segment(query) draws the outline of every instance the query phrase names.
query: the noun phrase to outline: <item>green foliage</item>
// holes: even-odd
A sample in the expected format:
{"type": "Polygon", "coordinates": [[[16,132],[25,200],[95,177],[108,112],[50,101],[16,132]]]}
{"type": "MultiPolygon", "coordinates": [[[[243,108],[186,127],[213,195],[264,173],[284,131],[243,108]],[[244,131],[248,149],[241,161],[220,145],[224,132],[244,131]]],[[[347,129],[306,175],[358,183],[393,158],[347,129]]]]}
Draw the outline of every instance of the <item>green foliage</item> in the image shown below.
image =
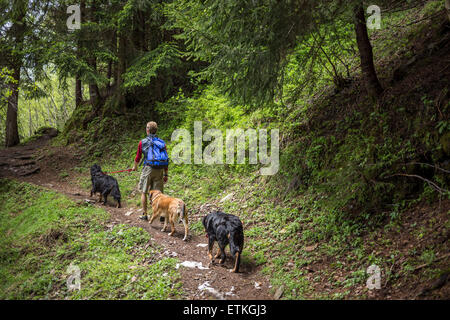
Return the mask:
{"type": "Polygon", "coordinates": [[[346,19],[336,19],[333,23],[323,24],[302,41],[298,42],[291,55],[288,56],[283,78],[283,96],[289,104],[294,103],[301,103],[317,90],[331,83],[333,83],[337,90],[341,90],[351,82],[351,78],[350,69],[357,66],[359,62],[356,58],[357,47],[353,36],[354,30],[354,25],[346,19]]]}
{"type": "Polygon", "coordinates": [[[17,82],[12,76],[12,70],[10,70],[6,67],[3,67],[0,71],[0,92],[1,96],[0,97],[0,106],[2,106],[3,107],[11,93],[11,89],[9,91],[8,84],[12,83],[17,82]]]}
{"type": "Polygon", "coordinates": [[[208,62],[208,66],[198,74],[203,79],[207,79],[223,91],[229,93],[245,102],[268,102],[274,97],[286,61],[286,57],[292,50],[296,43],[301,43],[314,29],[315,21],[326,22],[337,12],[335,6],[318,1],[273,1],[269,0],[256,2],[248,1],[211,1],[201,2],[189,0],[179,0],[167,5],[166,10],[171,28],[184,30],[176,37],[184,40],[187,45],[187,55],[191,58],[208,62]]]}
{"type": "MultiPolygon", "coordinates": [[[[30,137],[35,134],[39,134],[38,129],[42,127],[52,127],[61,131],[64,129],[66,123],[70,118],[74,109],[75,103],[73,95],[71,95],[69,90],[64,84],[59,82],[56,74],[50,73],[48,79],[35,83],[32,94],[22,88],[19,98],[19,106],[26,106],[26,108],[20,107],[18,111],[19,132],[22,137],[30,137]]],[[[74,81],[70,79],[66,85],[70,87],[74,86],[74,81]]]]}
{"type": "Polygon", "coordinates": [[[439,121],[436,126],[436,130],[437,129],[439,134],[442,134],[446,132],[450,131],[450,122],[445,120],[441,121],[439,121]]]}
{"type": "Polygon", "coordinates": [[[226,96],[222,95],[216,87],[209,86],[205,88],[201,88],[191,97],[186,97],[182,91],[164,103],[158,103],[156,109],[162,117],[164,121],[170,127],[162,129],[170,132],[178,128],[185,128],[193,132],[195,121],[202,121],[204,130],[208,128],[244,128],[250,123],[250,117],[246,112],[246,106],[232,103],[226,96]]]}
{"type": "Polygon", "coordinates": [[[135,87],[143,87],[147,86],[160,74],[164,74],[165,77],[175,75],[177,74],[177,68],[181,66],[181,54],[175,43],[163,43],[153,50],[146,53],[135,62],[132,65],[123,76],[125,81],[123,85],[128,91],[135,87]]]}

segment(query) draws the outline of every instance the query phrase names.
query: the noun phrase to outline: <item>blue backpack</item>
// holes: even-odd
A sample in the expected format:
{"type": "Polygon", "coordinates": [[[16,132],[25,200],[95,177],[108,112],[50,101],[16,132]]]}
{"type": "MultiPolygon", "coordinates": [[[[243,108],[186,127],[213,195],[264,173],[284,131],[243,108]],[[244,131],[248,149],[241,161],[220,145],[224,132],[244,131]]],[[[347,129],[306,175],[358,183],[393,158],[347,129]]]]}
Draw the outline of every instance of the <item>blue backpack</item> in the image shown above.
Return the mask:
{"type": "Polygon", "coordinates": [[[163,168],[168,166],[169,162],[169,158],[167,153],[166,146],[165,142],[161,139],[160,139],[153,135],[149,135],[148,137],[142,140],[142,150],[144,154],[144,165],[148,165],[155,168],[163,168]]]}

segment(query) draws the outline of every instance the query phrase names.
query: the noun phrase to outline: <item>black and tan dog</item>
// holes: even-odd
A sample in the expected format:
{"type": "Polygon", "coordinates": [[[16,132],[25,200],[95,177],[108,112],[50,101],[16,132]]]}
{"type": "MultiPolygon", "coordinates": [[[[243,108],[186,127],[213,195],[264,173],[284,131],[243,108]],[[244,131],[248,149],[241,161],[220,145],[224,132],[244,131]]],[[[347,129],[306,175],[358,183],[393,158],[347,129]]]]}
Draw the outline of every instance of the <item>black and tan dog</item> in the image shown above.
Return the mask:
{"type": "Polygon", "coordinates": [[[239,272],[240,256],[242,252],[244,243],[243,225],[239,218],[236,216],[217,211],[208,214],[208,215],[203,218],[202,222],[208,237],[208,254],[212,262],[220,256],[220,264],[224,263],[226,257],[225,252],[225,248],[229,243],[230,247],[230,251],[235,260],[232,272],[239,272]],[[212,256],[212,252],[214,244],[214,240],[218,242],[219,249],[215,257],[212,256]]]}
{"type": "Polygon", "coordinates": [[[107,196],[110,194],[117,202],[117,208],[121,208],[121,196],[118,183],[116,179],[103,173],[100,166],[95,163],[90,169],[92,185],[90,196],[92,197],[96,192],[100,193],[99,202],[102,202],[102,196],[104,200],[103,204],[106,205],[107,201],[107,196]]]}
{"type": "Polygon", "coordinates": [[[167,227],[168,221],[171,226],[171,231],[168,235],[173,236],[175,229],[175,222],[181,220],[184,226],[185,232],[183,240],[186,241],[188,236],[188,220],[186,207],[184,203],[181,199],[170,197],[162,193],[158,190],[149,190],[149,199],[152,206],[152,216],[149,222],[151,224],[155,218],[160,216],[165,217],[164,222],[164,226],[161,231],[165,232],[167,227]]]}

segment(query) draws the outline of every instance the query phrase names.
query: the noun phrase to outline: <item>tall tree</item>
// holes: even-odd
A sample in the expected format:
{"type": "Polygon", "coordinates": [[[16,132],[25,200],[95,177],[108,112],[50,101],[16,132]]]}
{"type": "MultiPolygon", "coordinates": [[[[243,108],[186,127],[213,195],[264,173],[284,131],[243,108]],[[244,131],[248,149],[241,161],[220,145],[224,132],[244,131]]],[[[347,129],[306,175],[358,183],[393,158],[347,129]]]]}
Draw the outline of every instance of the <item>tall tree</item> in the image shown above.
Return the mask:
{"type": "Polygon", "coordinates": [[[368,33],[363,4],[364,3],[360,2],[355,5],[354,12],[355,24],[356,38],[358,46],[361,63],[361,67],[363,75],[367,90],[370,95],[374,97],[379,97],[383,90],[376,73],[373,57],[373,52],[368,33]]]}
{"type": "MultiPolygon", "coordinates": [[[[91,26],[90,34],[89,39],[91,40],[89,44],[87,44],[89,51],[86,53],[87,57],[87,62],[93,73],[96,74],[98,73],[97,66],[97,58],[95,54],[98,52],[92,48],[97,45],[98,41],[103,39],[96,34],[99,23],[97,15],[99,14],[99,6],[97,5],[97,1],[92,1],[90,7],[86,7],[87,13],[87,19],[91,26]]],[[[95,111],[98,109],[101,102],[101,96],[97,81],[95,78],[91,78],[89,82],[89,87],[90,101],[95,111]]]]}
{"type": "MultiPolygon", "coordinates": [[[[78,71],[75,75],[75,99],[76,107],[78,108],[81,104],[83,100],[82,83],[79,72],[78,71]]],[[[83,45],[81,39],[78,39],[77,44],[77,49],[76,49],[77,57],[80,61],[82,58],[81,52],[83,45]]],[[[80,23],[83,23],[83,16],[85,13],[85,0],[81,0],[80,3],[80,23]]]]}
{"type": "Polygon", "coordinates": [[[13,1],[10,13],[10,19],[11,27],[7,33],[7,37],[10,41],[6,54],[8,62],[8,68],[12,71],[14,80],[10,82],[10,95],[7,102],[6,133],[5,144],[6,147],[10,147],[19,144],[20,140],[18,130],[17,116],[18,114],[19,89],[21,72],[23,55],[23,45],[25,36],[26,28],[27,1],[13,1]]]}
{"type": "Polygon", "coordinates": [[[49,28],[46,22],[47,13],[52,1],[30,0],[31,1],[19,0],[2,0],[0,3],[0,9],[2,12],[0,19],[0,67],[5,67],[12,72],[12,76],[13,80],[9,82],[9,88],[10,94],[7,103],[7,112],[5,142],[5,146],[9,147],[18,144],[20,140],[18,129],[19,91],[26,91],[33,88],[36,81],[44,76],[44,69],[46,53],[49,43],[48,32],[49,28]]]}

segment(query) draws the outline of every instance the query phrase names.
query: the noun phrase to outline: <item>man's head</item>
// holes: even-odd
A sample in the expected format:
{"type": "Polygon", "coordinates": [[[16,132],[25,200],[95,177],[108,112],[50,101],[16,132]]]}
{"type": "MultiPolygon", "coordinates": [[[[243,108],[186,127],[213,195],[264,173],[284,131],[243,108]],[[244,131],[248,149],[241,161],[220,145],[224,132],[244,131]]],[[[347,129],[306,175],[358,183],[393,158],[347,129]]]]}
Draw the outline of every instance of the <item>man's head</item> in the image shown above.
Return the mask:
{"type": "Polygon", "coordinates": [[[156,134],[157,130],[157,123],[153,121],[147,123],[146,128],[147,134],[156,134]]]}

